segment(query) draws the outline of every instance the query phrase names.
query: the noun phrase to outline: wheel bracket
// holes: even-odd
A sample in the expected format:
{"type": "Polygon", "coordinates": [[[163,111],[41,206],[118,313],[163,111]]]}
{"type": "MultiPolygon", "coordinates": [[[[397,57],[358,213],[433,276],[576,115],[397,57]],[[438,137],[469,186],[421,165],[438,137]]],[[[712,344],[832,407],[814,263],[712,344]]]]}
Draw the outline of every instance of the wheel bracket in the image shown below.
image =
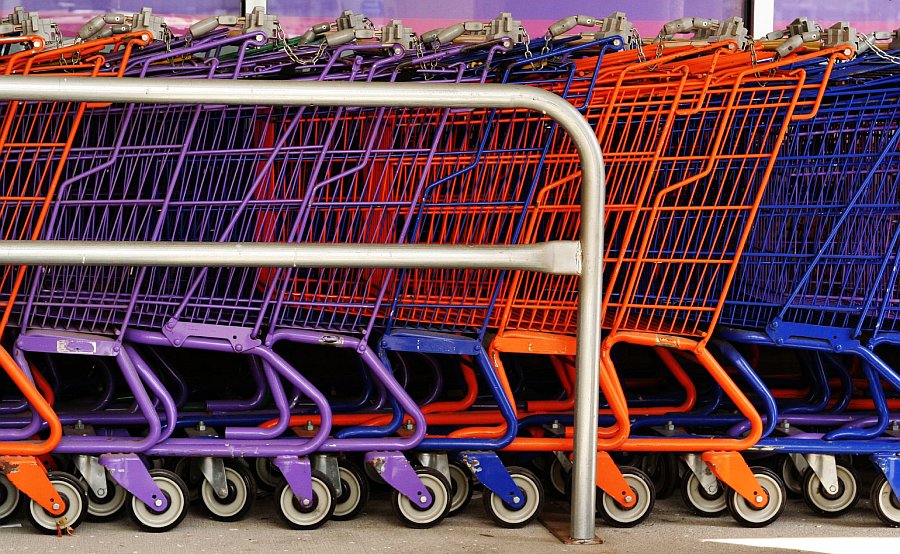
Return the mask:
{"type": "Polygon", "coordinates": [[[691,472],[698,480],[702,489],[710,495],[716,495],[719,491],[719,482],[709,465],[704,462],[700,455],[693,453],[688,453],[683,456],[684,461],[691,472]]]}
{"type": "Polygon", "coordinates": [[[876,454],[872,456],[873,462],[882,470],[895,495],[900,496],[900,457],[893,454],[876,454]]]}
{"type": "Polygon", "coordinates": [[[633,508],[637,502],[637,498],[619,468],[608,453],[600,450],[597,454],[596,486],[622,506],[626,508],[633,508]]]}
{"type": "Polygon", "coordinates": [[[311,456],[312,469],[320,472],[327,477],[329,483],[333,490],[336,497],[340,495],[341,491],[341,483],[338,458],[334,455],[322,454],[315,454],[311,456]]]}
{"type": "Polygon", "coordinates": [[[54,516],[62,515],[67,509],[65,502],[53,486],[42,463],[37,458],[30,456],[0,456],[0,473],[4,474],[14,486],[54,516]]]}
{"type": "Polygon", "coordinates": [[[805,456],[810,468],[819,479],[821,485],[826,492],[833,495],[837,494],[839,490],[839,482],[837,472],[837,466],[835,456],[828,454],[811,454],[805,456]]]}
{"type": "Polygon", "coordinates": [[[769,500],[769,495],[758,481],[742,456],[737,452],[718,452],[706,452],[702,454],[702,458],[720,481],[731,488],[753,506],[757,508],[765,507],[769,500]]]}
{"type": "Polygon", "coordinates": [[[512,508],[519,509],[525,505],[526,501],[516,483],[512,478],[509,472],[495,452],[487,451],[467,451],[458,454],[457,459],[466,465],[477,479],[488,489],[512,508]]]}
{"type": "Polygon", "coordinates": [[[284,456],[279,456],[274,459],[274,465],[279,468],[284,476],[294,496],[299,499],[304,506],[312,504],[313,498],[312,471],[310,460],[306,457],[284,456]]]}
{"type": "Polygon", "coordinates": [[[76,455],[74,458],[75,465],[79,472],[95,495],[100,498],[104,498],[107,494],[109,490],[105,467],[101,464],[98,456],[80,455],[76,455]]]}
{"type": "Polygon", "coordinates": [[[433,503],[433,496],[421,480],[402,452],[394,451],[377,451],[366,453],[365,462],[387,483],[417,506],[421,508],[428,508],[433,503]]]}
{"type": "Polygon", "coordinates": [[[169,507],[169,501],[153,479],[140,457],[135,454],[121,454],[113,455],[101,455],[99,461],[108,471],[110,476],[115,482],[142,502],[153,512],[162,513],[169,507]]]}

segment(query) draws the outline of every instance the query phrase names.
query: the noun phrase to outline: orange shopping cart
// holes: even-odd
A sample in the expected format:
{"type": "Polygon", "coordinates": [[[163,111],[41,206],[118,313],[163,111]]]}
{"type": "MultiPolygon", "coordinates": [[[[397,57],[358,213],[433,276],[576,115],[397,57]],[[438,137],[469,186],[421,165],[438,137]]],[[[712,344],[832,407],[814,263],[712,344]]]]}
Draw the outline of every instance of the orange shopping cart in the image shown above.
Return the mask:
{"type": "MultiPolygon", "coordinates": [[[[0,210],[4,223],[3,240],[33,240],[39,237],[61,175],[89,104],[72,102],[33,102],[11,101],[0,106],[0,179],[4,187],[0,201],[0,210]]],[[[0,364],[33,412],[31,423],[24,428],[4,431],[0,443],[0,483],[5,493],[0,504],[0,522],[15,514],[21,492],[33,500],[29,513],[34,524],[45,520],[51,523],[42,526],[44,531],[56,533],[67,512],[68,505],[82,488],[73,477],[60,471],[48,473],[39,457],[49,453],[61,439],[62,427],[49,402],[35,384],[44,382],[26,363],[17,363],[6,349],[0,348],[0,364]],[[36,438],[44,424],[48,431],[36,438]]],[[[49,50],[45,39],[37,36],[1,37],[0,44],[15,44],[19,50],[0,58],[0,67],[5,75],[64,75],[94,77],[121,76],[125,63],[114,71],[104,71],[103,51],[121,50],[126,60],[133,48],[149,44],[153,37],[148,32],[135,32],[49,50]]],[[[0,275],[0,305],[3,311],[0,333],[6,328],[27,270],[26,266],[4,266],[0,275]]],[[[81,521],[69,518],[62,526],[74,526],[81,521]]]]}
{"type": "MultiPolygon", "coordinates": [[[[602,352],[601,385],[617,424],[600,430],[600,449],[651,452],[700,452],[686,457],[692,473],[710,471],[724,484],[717,499],[743,525],[760,526],[775,521],[784,505],[783,487],[766,469],[750,469],[738,452],[755,444],[762,432],[762,419],[744,393],[706,349],[778,149],[791,121],[814,113],[818,102],[801,102],[805,73],[787,67],[799,58],[774,59],[770,54],[737,51],[735,43],[723,43],[684,49],[602,73],[593,85],[599,88],[586,115],[597,130],[608,171],[603,319],[605,335],[602,352]],[[709,373],[751,425],[751,431],[740,439],[699,436],[629,438],[629,415],[667,413],[671,408],[628,409],[610,351],[621,342],[655,349],[689,393],[680,410],[691,408],[690,381],[666,348],[687,352],[709,373]]],[[[520,273],[513,277],[497,335],[491,346],[492,360],[501,368],[500,353],[573,355],[578,286],[573,278],[520,273]]],[[[609,454],[598,452],[598,511],[612,525],[631,526],[644,519],[653,505],[653,489],[645,475],[630,468],[617,468],[609,454]]],[[[539,190],[528,226],[528,242],[577,237],[579,231],[577,170],[539,190]]],[[[572,449],[569,428],[563,437],[518,438],[510,450],[572,449]]],[[[830,68],[838,58],[850,55],[844,46],[803,55],[818,58],[830,68]]]]}

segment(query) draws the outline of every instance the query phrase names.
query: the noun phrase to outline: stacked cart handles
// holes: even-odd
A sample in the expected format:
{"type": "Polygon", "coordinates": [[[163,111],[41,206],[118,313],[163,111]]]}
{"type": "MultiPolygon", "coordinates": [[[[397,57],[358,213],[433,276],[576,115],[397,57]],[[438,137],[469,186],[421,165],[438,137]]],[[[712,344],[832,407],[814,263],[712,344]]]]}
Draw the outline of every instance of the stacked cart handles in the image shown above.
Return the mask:
{"type": "Polygon", "coordinates": [[[19,8],[0,22],[0,62],[6,75],[61,77],[82,96],[50,91],[5,102],[0,129],[0,170],[5,188],[0,210],[6,240],[88,241],[97,248],[136,243],[179,250],[193,243],[217,243],[223,253],[248,243],[332,252],[352,248],[357,259],[369,252],[527,253],[528,264],[414,263],[386,267],[227,263],[204,257],[172,268],[151,263],[8,266],[0,280],[2,363],[14,386],[0,408],[1,522],[14,517],[21,498],[36,529],[55,534],[127,511],[143,530],[164,532],[180,524],[193,494],[215,520],[244,518],[258,494],[272,493],[276,511],[289,527],[305,530],[361,514],[373,479],[391,487],[393,512],[409,527],[427,528],[466,508],[478,480],[488,516],[503,527],[524,527],[540,515],[546,493],[574,494],[574,505],[615,526],[635,526],[651,514],[655,500],[679,488],[690,509],[705,517],[728,511],[743,526],[764,526],[778,518],[785,504],[785,479],[821,514],[843,513],[860,497],[854,474],[835,454],[872,455],[879,470],[871,500],[883,522],[900,526],[892,405],[882,382],[900,388],[898,373],[875,350],[893,346],[897,236],[894,226],[897,132],[892,114],[897,32],[862,35],[846,22],[824,29],[805,19],[753,41],[740,19],[685,18],[669,22],[651,41],[642,38],[624,14],[564,17],[533,38],[511,13],[418,33],[396,19],[383,26],[349,10],[294,37],[266,10],[200,20],[180,35],[150,10],[95,16],[67,39],[53,22],[19,8]],[[589,123],[607,168],[603,244],[590,252],[602,258],[601,346],[596,372],[577,371],[579,279],[556,261],[571,258],[582,235],[582,168],[574,140],[546,115],[494,100],[490,107],[397,107],[401,103],[340,96],[338,81],[366,81],[381,96],[415,90],[398,82],[464,83],[493,95],[491,84],[518,84],[545,100],[553,92],[589,123]],[[329,97],[313,103],[223,101],[223,86],[290,95],[290,81],[309,81],[329,97]],[[596,489],[567,486],[577,436],[590,447],[596,489]],[[602,392],[603,405],[576,413],[576,382],[602,392]],[[800,379],[767,362],[772,351],[804,359],[800,379]],[[150,103],[121,96],[122,89],[171,93],[150,103]],[[833,158],[848,178],[838,187],[835,168],[812,161],[833,158]],[[857,235],[868,225],[874,241],[861,252],[857,235]],[[758,464],[780,451],[775,472],[758,464]],[[815,434],[788,430],[813,425],[815,434]]]}

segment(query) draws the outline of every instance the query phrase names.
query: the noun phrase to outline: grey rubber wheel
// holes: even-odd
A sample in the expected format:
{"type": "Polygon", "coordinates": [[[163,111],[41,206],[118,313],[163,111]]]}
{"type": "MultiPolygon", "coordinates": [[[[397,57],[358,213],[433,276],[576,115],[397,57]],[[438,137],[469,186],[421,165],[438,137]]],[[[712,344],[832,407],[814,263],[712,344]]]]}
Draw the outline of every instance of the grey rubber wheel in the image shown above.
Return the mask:
{"type": "Polygon", "coordinates": [[[508,469],[510,476],[516,484],[524,501],[524,505],[519,508],[515,508],[508,504],[504,500],[486,488],[483,494],[483,503],[486,511],[493,521],[498,525],[505,528],[521,528],[533,522],[541,513],[544,502],[544,490],[538,478],[531,472],[523,468],[513,467],[508,469]]]}
{"type": "Polygon", "coordinates": [[[472,497],[474,489],[474,485],[471,473],[465,465],[459,462],[454,461],[449,464],[449,469],[451,493],[452,497],[448,517],[456,515],[466,508],[472,497]]]}
{"type": "Polygon", "coordinates": [[[369,484],[364,472],[354,464],[342,461],[339,467],[340,489],[335,500],[335,508],[332,519],[343,521],[352,519],[359,515],[368,503],[369,495],[369,484]]]}
{"type": "Polygon", "coordinates": [[[722,483],[718,483],[718,488],[716,494],[711,494],[702,488],[699,480],[693,472],[689,471],[681,478],[681,492],[682,498],[686,506],[696,515],[701,517],[712,518],[718,517],[727,512],[727,504],[726,491],[722,483]]]}
{"type": "Polygon", "coordinates": [[[621,468],[622,475],[636,497],[636,504],[630,508],[625,507],[601,490],[597,490],[597,509],[602,519],[608,524],[614,527],[623,528],[634,527],[646,519],[652,511],[655,503],[655,493],[651,479],[642,471],[632,467],[625,466],[621,468]]]}
{"type": "Polygon", "coordinates": [[[405,496],[394,490],[392,497],[392,507],[395,514],[405,525],[411,528],[423,529],[433,527],[442,521],[449,512],[451,499],[450,486],[443,474],[431,468],[418,468],[416,472],[425,488],[429,491],[433,499],[432,503],[427,508],[421,508],[413,503],[405,496]]]}
{"type": "Polygon", "coordinates": [[[883,474],[880,474],[873,483],[870,493],[870,500],[873,508],[876,514],[882,522],[891,527],[900,527],[900,500],[883,474]]]}
{"type": "Polygon", "coordinates": [[[304,505],[294,494],[287,482],[276,492],[275,499],[276,510],[280,518],[288,524],[291,528],[299,530],[311,530],[319,528],[327,522],[333,514],[335,507],[333,492],[326,476],[318,471],[312,470],[312,485],[313,497],[309,505],[304,505]]]}
{"type": "Polygon", "coordinates": [[[169,503],[167,508],[161,512],[153,510],[136,497],[131,496],[129,510],[131,519],[144,531],[158,533],[170,530],[178,526],[185,518],[189,501],[187,487],[182,479],[174,472],[162,469],[149,470],[153,480],[167,499],[169,503]]]}
{"type": "Polygon", "coordinates": [[[17,514],[21,497],[21,493],[4,475],[0,475],[0,525],[5,524],[17,514]]]}
{"type": "Polygon", "coordinates": [[[777,520],[783,512],[786,501],[786,492],[783,484],[777,474],[766,468],[755,467],[751,469],[754,475],[769,496],[769,502],[761,508],[757,508],[748,503],[743,497],[733,490],[728,490],[728,507],[729,511],[736,521],[745,527],[756,528],[767,526],[777,520]]]}
{"type": "Polygon", "coordinates": [[[779,471],[782,481],[789,496],[797,498],[801,497],[802,495],[804,473],[800,472],[789,456],[783,456],[779,465],[779,471]]]}
{"type": "Polygon", "coordinates": [[[860,495],[859,479],[853,469],[842,465],[836,465],[838,481],[837,490],[832,492],[826,491],[814,471],[808,471],[803,478],[802,492],[805,503],[815,512],[825,517],[837,517],[851,510],[858,502],[860,495]]]}
{"type": "Polygon", "coordinates": [[[61,527],[77,528],[84,520],[87,515],[87,508],[88,504],[87,493],[85,489],[74,476],[63,472],[51,472],[47,475],[51,483],[66,506],[63,514],[56,516],[47,511],[33,500],[29,500],[27,514],[32,525],[43,534],[56,535],[61,527]]]}
{"type": "Polygon", "coordinates": [[[227,522],[238,521],[242,519],[252,507],[256,498],[256,484],[249,470],[244,465],[229,463],[225,466],[225,477],[228,490],[224,498],[219,497],[210,483],[204,478],[200,491],[200,498],[205,508],[212,518],[219,521],[227,522]]]}
{"type": "Polygon", "coordinates": [[[128,500],[128,492],[109,477],[107,477],[107,487],[103,496],[99,496],[84,483],[85,488],[87,488],[88,498],[88,518],[92,521],[109,521],[117,518],[123,514],[128,500]]]}

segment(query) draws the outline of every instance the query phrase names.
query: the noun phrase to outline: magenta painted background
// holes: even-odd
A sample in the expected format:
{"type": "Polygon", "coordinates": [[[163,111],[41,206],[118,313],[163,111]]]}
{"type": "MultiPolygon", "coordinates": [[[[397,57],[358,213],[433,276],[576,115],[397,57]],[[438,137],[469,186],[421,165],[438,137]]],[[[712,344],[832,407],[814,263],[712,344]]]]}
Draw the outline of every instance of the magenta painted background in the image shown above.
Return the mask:
{"type": "MultiPolygon", "coordinates": [[[[268,0],[269,12],[278,15],[284,27],[291,32],[299,32],[320,21],[332,20],[345,8],[366,14],[378,24],[392,18],[402,18],[405,24],[420,32],[468,19],[489,20],[505,10],[524,21],[528,30],[535,36],[542,34],[550,23],[568,15],[581,14],[602,17],[616,10],[624,11],[643,35],[655,35],[663,23],[673,19],[688,16],[723,18],[742,14],[742,0],[590,0],[544,0],[538,1],[490,0],[268,0]]],[[[134,12],[143,5],[151,6],[156,14],[165,15],[171,27],[180,29],[205,16],[217,14],[236,14],[239,10],[240,0],[0,0],[1,13],[10,13],[14,6],[21,5],[46,17],[53,17],[70,34],[92,15],[105,12],[134,12]]]]}
{"type": "Polygon", "coordinates": [[[776,28],[785,26],[793,19],[798,16],[804,16],[812,18],[825,28],[838,21],[848,21],[855,25],[859,31],[868,32],[879,30],[893,30],[900,26],[900,0],[855,0],[845,1],[823,0],[775,0],[776,16],[776,28]]]}
{"type": "MultiPolygon", "coordinates": [[[[344,8],[367,14],[378,24],[392,18],[402,18],[407,25],[420,32],[466,19],[487,20],[502,11],[509,11],[524,22],[533,35],[541,35],[550,22],[568,15],[582,14],[600,17],[617,10],[624,11],[644,36],[655,35],[663,23],[683,16],[698,16],[722,19],[734,15],[744,15],[744,0],[502,0],[269,0],[270,12],[278,14],[289,32],[300,32],[313,23],[333,19],[344,8]]],[[[15,5],[21,5],[56,19],[69,34],[92,15],[108,11],[133,12],[143,5],[150,5],[157,14],[165,15],[173,28],[180,29],[205,16],[239,12],[239,0],[0,0],[0,13],[9,13],[15,5]]],[[[890,30],[900,26],[900,0],[776,0],[776,27],[782,27],[795,17],[802,15],[813,18],[824,26],[843,20],[852,21],[861,31],[890,30]]]]}

